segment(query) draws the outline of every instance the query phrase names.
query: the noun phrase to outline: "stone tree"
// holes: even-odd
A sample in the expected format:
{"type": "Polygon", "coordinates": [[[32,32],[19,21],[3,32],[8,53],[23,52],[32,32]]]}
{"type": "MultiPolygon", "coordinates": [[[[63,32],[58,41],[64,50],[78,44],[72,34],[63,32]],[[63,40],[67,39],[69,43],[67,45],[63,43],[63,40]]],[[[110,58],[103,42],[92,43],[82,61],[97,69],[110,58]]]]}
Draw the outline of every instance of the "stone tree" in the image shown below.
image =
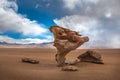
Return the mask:
{"type": "Polygon", "coordinates": [[[53,34],[54,36],[54,45],[57,49],[57,54],[56,52],[55,58],[57,62],[58,66],[64,66],[65,64],[65,57],[70,51],[74,50],[80,46],[84,43],[90,40],[89,39],[88,37],[83,37],[78,33],[69,29],[63,28],[59,26],[52,26],[51,25],[50,30],[53,34]]]}

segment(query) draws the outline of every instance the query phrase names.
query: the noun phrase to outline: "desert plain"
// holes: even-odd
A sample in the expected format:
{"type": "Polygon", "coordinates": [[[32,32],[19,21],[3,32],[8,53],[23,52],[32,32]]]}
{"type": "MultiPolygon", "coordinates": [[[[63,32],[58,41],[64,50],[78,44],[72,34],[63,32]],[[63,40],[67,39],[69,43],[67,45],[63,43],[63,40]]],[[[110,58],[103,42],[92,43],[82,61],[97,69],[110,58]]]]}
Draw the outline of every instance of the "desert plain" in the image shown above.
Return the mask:
{"type": "MultiPolygon", "coordinates": [[[[73,71],[75,72],[69,71],[61,71],[61,67],[57,67],[56,65],[55,56],[56,51],[55,49],[51,49],[33,48],[0,48],[0,80],[120,80],[120,49],[93,49],[102,55],[102,57],[104,64],[95,64],[91,63],[81,62],[75,65],[77,68],[78,66],[78,71],[73,71]],[[39,61],[39,64],[36,64],[24,63],[20,60],[23,58],[29,58],[34,59],[39,61]]],[[[83,53],[89,49],[78,49],[69,53],[66,57],[68,61],[73,60],[79,55],[83,53]]]]}

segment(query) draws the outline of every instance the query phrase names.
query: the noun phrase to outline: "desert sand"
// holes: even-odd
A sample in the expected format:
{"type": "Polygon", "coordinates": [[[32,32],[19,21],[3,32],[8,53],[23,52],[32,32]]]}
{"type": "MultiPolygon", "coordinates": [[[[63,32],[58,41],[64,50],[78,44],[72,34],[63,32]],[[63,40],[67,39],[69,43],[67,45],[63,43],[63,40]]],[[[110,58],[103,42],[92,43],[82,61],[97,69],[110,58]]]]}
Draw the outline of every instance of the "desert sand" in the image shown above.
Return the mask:
{"type": "MultiPolygon", "coordinates": [[[[55,55],[56,51],[55,49],[48,49],[30,48],[0,48],[0,80],[120,80],[120,49],[93,49],[98,52],[102,55],[103,62],[106,64],[97,64],[81,62],[76,65],[78,67],[78,71],[73,72],[65,71],[61,71],[61,68],[56,66],[56,63],[54,55],[55,55]],[[21,62],[21,58],[26,58],[24,57],[35,59],[39,61],[40,62],[39,64],[35,64],[25,63],[21,62]]],[[[86,49],[79,49],[69,53],[67,56],[67,60],[73,60],[79,55],[88,50],[86,49]]]]}

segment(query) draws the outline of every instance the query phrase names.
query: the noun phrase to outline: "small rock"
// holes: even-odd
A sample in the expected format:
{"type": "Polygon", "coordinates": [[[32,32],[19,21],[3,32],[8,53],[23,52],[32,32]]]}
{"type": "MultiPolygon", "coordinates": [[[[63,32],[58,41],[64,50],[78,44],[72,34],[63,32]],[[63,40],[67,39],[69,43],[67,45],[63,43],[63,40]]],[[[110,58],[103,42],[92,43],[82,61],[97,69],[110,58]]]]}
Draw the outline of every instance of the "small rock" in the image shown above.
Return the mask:
{"type": "Polygon", "coordinates": [[[70,65],[74,65],[78,63],[79,61],[79,59],[74,59],[76,60],[65,61],[65,64],[70,65]]]}
{"type": "Polygon", "coordinates": [[[64,68],[63,66],[61,70],[64,71],[78,71],[78,68],[75,66],[64,66],[64,68]]]}
{"type": "Polygon", "coordinates": [[[38,64],[39,62],[39,61],[28,58],[22,58],[22,62],[24,62],[34,64],[38,64]]]}

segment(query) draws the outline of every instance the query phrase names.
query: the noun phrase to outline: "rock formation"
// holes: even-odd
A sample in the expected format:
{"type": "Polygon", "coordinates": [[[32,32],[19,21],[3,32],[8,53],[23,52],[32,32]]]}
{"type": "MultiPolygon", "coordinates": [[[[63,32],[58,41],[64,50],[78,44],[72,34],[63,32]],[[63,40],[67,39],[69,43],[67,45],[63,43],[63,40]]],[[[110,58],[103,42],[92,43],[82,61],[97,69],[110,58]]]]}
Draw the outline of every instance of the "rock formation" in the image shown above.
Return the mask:
{"type": "Polygon", "coordinates": [[[103,64],[101,55],[95,51],[89,50],[87,51],[79,56],[78,55],[78,60],[79,58],[81,62],[87,62],[99,64],[103,64]]]}
{"type": "Polygon", "coordinates": [[[80,46],[84,43],[90,40],[89,39],[88,37],[82,37],[81,35],[74,31],[64,28],[63,28],[59,26],[52,26],[50,29],[51,33],[52,32],[54,36],[54,45],[57,49],[57,53],[55,57],[56,60],[58,64],[58,66],[62,66],[65,65],[65,57],[70,51],[74,50],[80,46]]]}

